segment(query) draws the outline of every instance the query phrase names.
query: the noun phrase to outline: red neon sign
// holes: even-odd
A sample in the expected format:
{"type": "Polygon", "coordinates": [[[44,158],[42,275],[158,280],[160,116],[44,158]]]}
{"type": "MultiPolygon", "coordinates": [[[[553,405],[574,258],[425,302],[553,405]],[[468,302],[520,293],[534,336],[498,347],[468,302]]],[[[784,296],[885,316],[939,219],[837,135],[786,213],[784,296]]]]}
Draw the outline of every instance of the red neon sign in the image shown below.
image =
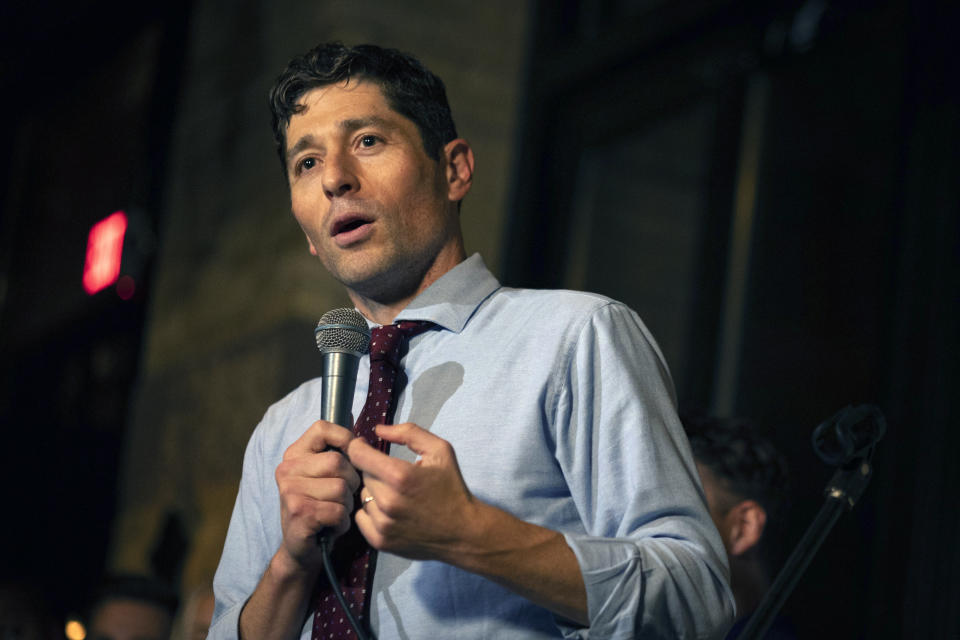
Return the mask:
{"type": "Polygon", "coordinates": [[[127,228],[127,217],[123,211],[118,211],[98,222],[91,228],[89,233],[83,277],[83,286],[87,293],[91,295],[113,284],[118,278],[120,271],[124,236],[127,228]]]}

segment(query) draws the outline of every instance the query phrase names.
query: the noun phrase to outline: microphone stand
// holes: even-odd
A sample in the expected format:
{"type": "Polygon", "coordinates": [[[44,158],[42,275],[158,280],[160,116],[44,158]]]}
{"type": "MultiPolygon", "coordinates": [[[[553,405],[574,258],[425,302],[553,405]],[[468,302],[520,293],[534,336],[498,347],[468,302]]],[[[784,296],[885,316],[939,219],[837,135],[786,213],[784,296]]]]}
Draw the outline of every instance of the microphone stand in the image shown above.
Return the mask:
{"type": "Polygon", "coordinates": [[[852,510],[866,488],[872,475],[871,460],[875,446],[885,431],[885,419],[876,407],[863,405],[854,409],[848,407],[818,426],[813,435],[814,447],[820,459],[837,464],[838,468],[825,488],[825,502],[737,639],[742,640],[756,640],[763,637],[787,598],[792,592],[828,534],[844,512],[852,510]]]}

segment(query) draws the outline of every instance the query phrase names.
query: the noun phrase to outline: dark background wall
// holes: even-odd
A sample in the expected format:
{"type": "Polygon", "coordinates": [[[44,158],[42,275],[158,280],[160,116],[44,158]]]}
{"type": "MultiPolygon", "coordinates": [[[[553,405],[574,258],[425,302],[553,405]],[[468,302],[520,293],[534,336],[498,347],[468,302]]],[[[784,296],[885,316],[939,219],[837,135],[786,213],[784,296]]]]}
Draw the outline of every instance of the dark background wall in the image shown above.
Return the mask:
{"type": "Polygon", "coordinates": [[[809,444],[812,428],[846,404],[873,403],[885,413],[889,429],[875,456],[875,476],[861,503],[837,525],[786,607],[804,637],[955,637],[960,631],[960,518],[955,507],[957,434],[948,421],[957,385],[960,265],[960,129],[955,8],[946,3],[891,1],[742,3],[621,0],[415,4],[330,2],[311,9],[279,3],[197,1],[147,9],[106,1],[83,9],[46,0],[2,10],[0,229],[0,481],[6,514],[0,557],[3,579],[39,583],[58,612],[75,608],[104,567],[153,571],[188,588],[210,578],[232,502],[244,443],[266,406],[316,370],[304,337],[317,316],[343,302],[342,294],[306,255],[275,166],[263,95],[284,60],[322,39],[370,40],[413,51],[445,78],[459,126],[478,150],[479,182],[464,210],[468,239],[507,284],[585,288],[623,299],[642,314],[668,357],[683,408],[752,417],[788,456],[795,487],[781,530],[784,550],[793,546],[818,509],[830,469],[816,459],[809,444]],[[88,298],[79,286],[86,236],[91,223],[123,207],[138,224],[123,261],[139,285],[134,299],[122,301],[111,290],[88,298]]]}

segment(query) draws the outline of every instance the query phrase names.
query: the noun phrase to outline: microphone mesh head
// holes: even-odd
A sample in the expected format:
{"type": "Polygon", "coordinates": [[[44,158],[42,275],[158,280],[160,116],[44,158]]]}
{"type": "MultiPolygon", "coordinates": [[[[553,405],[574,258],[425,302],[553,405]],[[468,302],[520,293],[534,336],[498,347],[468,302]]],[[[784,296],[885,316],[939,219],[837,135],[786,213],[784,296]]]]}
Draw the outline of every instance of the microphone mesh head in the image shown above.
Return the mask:
{"type": "Polygon", "coordinates": [[[315,338],[318,349],[323,353],[330,352],[352,352],[362,355],[368,352],[370,340],[370,330],[363,316],[354,309],[342,308],[329,311],[322,316],[315,330],[315,338]]]}

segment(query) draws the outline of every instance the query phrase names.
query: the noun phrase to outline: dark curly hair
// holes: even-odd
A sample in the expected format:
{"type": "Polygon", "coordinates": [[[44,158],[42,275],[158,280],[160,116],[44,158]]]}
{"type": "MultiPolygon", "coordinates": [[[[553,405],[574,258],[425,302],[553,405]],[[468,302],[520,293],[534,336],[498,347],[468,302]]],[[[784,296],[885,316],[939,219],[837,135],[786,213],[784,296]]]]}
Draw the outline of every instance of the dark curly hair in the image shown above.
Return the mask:
{"type": "Polygon", "coordinates": [[[741,418],[718,418],[697,414],[681,415],[681,420],[689,438],[694,456],[699,463],[706,466],[723,485],[726,490],[738,498],[756,500],[767,511],[769,519],[776,519],[784,506],[789,487],[789,477],[785,458],[769,441],[758,433],[750,422],[741,418]]]}
{"type": "Polygon", "coordinates": [[[286,177],[286,132],[292,116],[305,110],[300,99],[310,90],[353,79],[370,81],[379,87],[391,109],[411,120],[418,128],[427,155],[439,161],[444,144],[458,137],[442,81],[413,56],[397,50],[370,45],[348,46],[335,42],[319,45],[306,53],[293,59],[277,79],[269,94],[274,136],[283,170],[286,177]]]}

